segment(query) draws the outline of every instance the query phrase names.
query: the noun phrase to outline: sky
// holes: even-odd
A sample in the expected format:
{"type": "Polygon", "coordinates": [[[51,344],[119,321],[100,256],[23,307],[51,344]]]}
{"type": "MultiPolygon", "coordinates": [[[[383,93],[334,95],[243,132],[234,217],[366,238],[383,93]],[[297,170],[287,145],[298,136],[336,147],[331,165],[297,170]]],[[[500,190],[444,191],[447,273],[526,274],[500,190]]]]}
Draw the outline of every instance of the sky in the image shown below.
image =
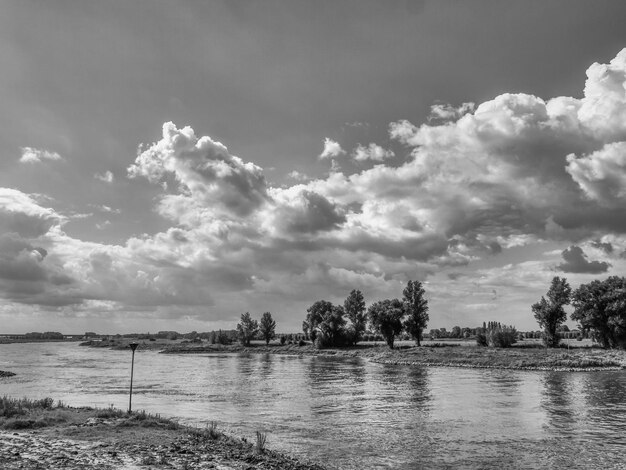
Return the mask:
{"type": "Polygon", "coordinates": [[[353,288],[361,290],[368,305],[377,300],[400,297],[408,280],[423,281],[430,307],[429,328],[481,325],[483,321],[498,321],[525,330],[538,329],[530,308],[547,290],[553,276],[566,277],[572,286],[624,273],[626,261],[626,3],[622,1],[376,0],[158,1],[0,0],[0,104],[0,333],[47,331],[111,333],[232,329],[246,310],[255,318],[271,311],[280,332],[299,332],[308,307],[318,299],[341,303],[353,288]]]}

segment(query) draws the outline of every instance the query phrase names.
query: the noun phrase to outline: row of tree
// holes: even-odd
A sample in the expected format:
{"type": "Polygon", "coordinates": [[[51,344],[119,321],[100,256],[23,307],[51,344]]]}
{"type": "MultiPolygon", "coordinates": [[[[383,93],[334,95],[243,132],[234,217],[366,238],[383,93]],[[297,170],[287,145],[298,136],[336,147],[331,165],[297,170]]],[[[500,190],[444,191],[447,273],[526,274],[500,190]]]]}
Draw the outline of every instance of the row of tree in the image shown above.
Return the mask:
{"type": "Polygon", "coordinates": [[[249,311],[241,315],[241,319],[236,328],[242,345],[249,346],[252,339],[254,339],[258,336],[268,344],[273,339],[276,337],[276,322],[274,321],[270,312],[263,313],[260,322],[251,318],[249,311]]]}
{"type": "Polygon", "coordinates": [[[619,348],[626,349],[626,277],[612,276],[603,281],[595,280],[587,284],[583,284],[573,291],[565,278],[555,277],[552,281],[546,296],[531,306],[534,316],[543,331],[543,338],[547,347],[557,347],[560,341],[560,337],[557,332],[560,326],[566,321],[567,317],[564,306],[570,304],[575,308],[570,317],[572,321],[577,321],[584,335],[588,334],[605,348],[619,348]]]}
{"type": "Polygon", "coordinates": [[[323,300],[315,302],[307,311],[307,316],[302,326],[305,334],[320,348],[353,345],[361,340],[369,324],[371,329],[379,333],[392,349],[396,337],[405,331],[420,345],[421,340],[429,319],[428,312],[428,304],[422,282],[410,280],[404,290],[402,299],[388,299],[375,302],[367,308],[361,290],[352,290],[342,305],[334,305],[330,302],[323,300]]]}

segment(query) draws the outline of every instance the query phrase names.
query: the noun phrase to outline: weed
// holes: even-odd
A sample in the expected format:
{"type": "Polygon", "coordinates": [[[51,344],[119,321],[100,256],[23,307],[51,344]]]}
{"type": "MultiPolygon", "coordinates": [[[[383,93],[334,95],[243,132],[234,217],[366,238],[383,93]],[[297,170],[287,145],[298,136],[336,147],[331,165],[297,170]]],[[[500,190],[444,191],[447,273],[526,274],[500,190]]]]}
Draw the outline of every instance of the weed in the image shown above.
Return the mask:
{"type": "Polygon", "coordinates": [[[263,433],[257,430],[256,435],[256,444],[255,449],[258,454],[263,454],[265,451],[265,446],[267,437],[266,433],[263,433]]]}

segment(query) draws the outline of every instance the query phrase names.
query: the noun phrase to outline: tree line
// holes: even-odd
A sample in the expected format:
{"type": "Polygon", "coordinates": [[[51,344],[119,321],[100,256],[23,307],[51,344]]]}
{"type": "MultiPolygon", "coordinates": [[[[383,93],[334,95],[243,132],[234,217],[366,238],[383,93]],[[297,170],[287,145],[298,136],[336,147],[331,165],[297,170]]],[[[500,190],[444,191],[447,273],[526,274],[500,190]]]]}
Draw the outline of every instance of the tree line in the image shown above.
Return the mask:
{"type": "Polygon", "coordinates": [[[428,302],[425,296],[425,291],[421,282],[409,280],[404,290],[402,299],[387,299],[375,302],[367,308],[361,290],[352,290],[342,305],[334,305],[330,302],[325,300],[317,301],[307,309],[307,316],[302,325],[303,332],[311,339],[318,348],[353,345],[362,340],[368,326],[382,336],[389,347],[393,348],[395,338],[403,332],[408,333],[416,342],[419,346],[429,319],[428,312],[428,302]]]}
{"type": "MultiPolygon", "coordinates": [[[[413,338],[419,347],[430,317],[428,313],[429,308],[422,282],[409,280],[401,298],[379,300],[367,307],[362,292],[358,290],[352,290],[341,306],[325,300],[318,300],[309,307],[302,327],[305,337],[310,340],[319,348],[349,346],[361,342],[369,331],[378,333],[392,349],[397,337],[403,334],[413,338]]],[[[558,347],[566,327],[567,314],[564,308],[568,304],[574,307],[570,319],[578,323],[583,337],[590,337],[605,348],[626,348],[626,278],[615,276],[581,285],[574,291],[565,278],[554,276],[547,294],[530,307],[542,331],[542,338],[546,347],[558,347]]],[[[502,325],[497,322],[489,322],[478,328],[462,328],[455,326],[449,334],[443,329],[429,331],[432,340],[441,337],[467,338],[473,335],[481,346],[508,347],[515,343],[519,334],[513,326],[502,325]]],[[[263,313],[260,321],[254,320],[247,311],[242,315],[236,331],[241,343],[247,347],[252,339],[259,337],[268,344],[275,336],[276,323],[269,312],[263,313]]]]}
{"type": "Polygon", "coordinates": [[[545,297],[541,297],[540,301],[531,306],[534,316],[543,331],[543,339],[546,347],[558,347],[560,340],[558,329],[568,318],[563,306],[571,304],[574,308],[570,318],[579,324],[583,335],[590,335],[592,339],[605,348],[619,348],[626,349],[626,277],[611,276],[604,280],[595,280],[589,283],[580,285],[574,292],[566,279],[555,276],[545,297]]]}

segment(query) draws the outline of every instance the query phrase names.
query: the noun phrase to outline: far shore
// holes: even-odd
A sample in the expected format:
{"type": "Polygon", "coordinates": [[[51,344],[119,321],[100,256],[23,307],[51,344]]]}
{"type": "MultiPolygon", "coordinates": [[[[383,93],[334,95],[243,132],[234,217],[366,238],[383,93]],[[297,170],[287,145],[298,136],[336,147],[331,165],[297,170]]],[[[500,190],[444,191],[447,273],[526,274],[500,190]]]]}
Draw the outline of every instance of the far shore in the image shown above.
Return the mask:
{"type": "Polygon", "coordinates": [[[16,375],[15,373],[8,371],[6,371],[0,370],[0,378],[3,377],[11,377],[16,375]]]}
{"type": "Polygon", "coordinates": [[[131,413],[117,409],[72,408],[48,398],[38,400],[20,399],[4,397],[0,399],[0,460],[3,470],[30,468],[62,468],[72,470],[91,468],[109,470],[149,468],[154,469],[220,469],[224,470],[249,469],[323,470],[323,466],[302,461],[269,449],[272,444],[271,433],[239,438],[224,434],[215,422],[203,429],[180,425],[177,421],[139,411],[131,413]]]}
{"type": "MultiPolygon", "coordinates": [[[[165,354],[220,354],[228,353],[251,354],[274,354],[344,358],[363,358],[377,363],[433,367],[485,368],[494,369],[574,371],[620,370],[626,368],[626,351],[584,347],[559,348],[549,349],[542,347],[539,343],[527,341],[521,342],[510,348],[498,348],[480,347],[469,341],[449,342],[441,341],[437,342],[427,341],[419,348],[408,342],[402,342],[393,350],[382,344],[361,343],[353,347],[324,349],[316,349],[310,342],[303,345],[271,343],[267,345],[259,341],[253,342],[251,346],[246,347],[239,344],[225,345],[188,342],[156,342],[139,342],[138,350],[147,349],[157,350],[165,354]]],[[[82,343],[87,346],[120,349],[128,348],[129,340],[120,342],[94,342],[82,343]]]]}

